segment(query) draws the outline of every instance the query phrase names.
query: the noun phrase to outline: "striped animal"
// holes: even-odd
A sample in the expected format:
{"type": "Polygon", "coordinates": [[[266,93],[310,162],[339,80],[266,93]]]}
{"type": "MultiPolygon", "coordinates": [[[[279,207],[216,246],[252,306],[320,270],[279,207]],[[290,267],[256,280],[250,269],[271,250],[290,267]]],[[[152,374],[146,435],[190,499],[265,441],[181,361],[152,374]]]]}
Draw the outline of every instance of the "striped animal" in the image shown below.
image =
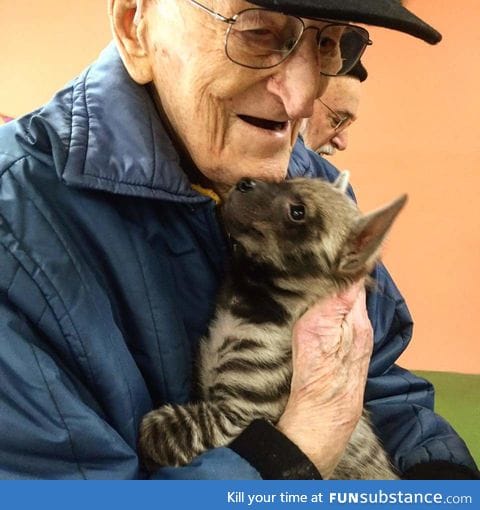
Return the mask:
{"type": "MultiPolygon", "coordinates": [[[[385,207],[363,216],[347,195],[348,175],[345,171],[333,184],[317,179],[296,179],[279,183],[266,183],[243,178],[230,193],[222,209],[225,225],[234,242],[231,270],[221,290],[215,315],[207,337],[202,340],[199,357],[199,379],[202,401],[181,405],[169,404],[152,411],[144,417],[140,432],[140,452],[147,465],[183,466],[205,450],[226,445],[255,419],[261,418],[276,422],[284,409],[289,393],[292,372],[291,355],[291,334],[294,323],[314,303],[347,287],[370,272],[377,260],[381,242],[407,199],[403,196],[385,207]]],[[[391,479],[396,477],[388,459],[364,412],[353,434],[343,457],[332,476],[336,479],[391,479]]]]}

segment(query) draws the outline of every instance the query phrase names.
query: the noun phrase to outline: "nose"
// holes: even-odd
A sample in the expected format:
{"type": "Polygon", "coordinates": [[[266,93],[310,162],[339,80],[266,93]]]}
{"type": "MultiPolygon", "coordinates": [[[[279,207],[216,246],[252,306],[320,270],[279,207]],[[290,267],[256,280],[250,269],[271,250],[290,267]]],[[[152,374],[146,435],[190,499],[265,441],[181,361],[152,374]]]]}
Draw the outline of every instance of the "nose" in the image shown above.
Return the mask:
{"type": "Polygon", "coordinates": [[[255,188],[256,184],[254,180],[246,178],[244,178],[239,181],[236,185],[236,189],[241,192],[244,193],[251,191],[255,188]]]}
{"type": "Polygon", "coordinates": [[[305,33],[294,52],[281,64],[276,68],[272,68],[273,73],[269,78],[267,84],[267,90],[276,96],[281,101],[288,116],[293,120],[310,117],[313,113],[314,100],[322,94],[328,83],[328,78],[320,74],[321,67],[320,56],[317,48],[316,37],[316,32],[312,30],[305,33]]]}
{"type": "Polygon", "coordinates": [[[331,140],[331,143],[337,150],[342,151],[346,149],[348,145],[348,132],[347,130],[343,130],[335,135],[331,140]]]}

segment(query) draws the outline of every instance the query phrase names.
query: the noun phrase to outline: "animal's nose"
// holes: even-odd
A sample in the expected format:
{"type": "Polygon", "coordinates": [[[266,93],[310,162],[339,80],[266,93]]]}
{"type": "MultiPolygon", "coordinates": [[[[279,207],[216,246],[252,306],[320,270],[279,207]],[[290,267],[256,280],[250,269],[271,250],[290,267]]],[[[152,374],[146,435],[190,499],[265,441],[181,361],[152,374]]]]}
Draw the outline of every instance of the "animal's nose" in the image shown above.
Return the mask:
{"type": "Polygon", "coordinates": [[[236,189],[241,192],[244,193],[248,192],[254,189],[256,185],[256,182],[251,179],[245,178],[241,180],[236,184],[236,189]]]}

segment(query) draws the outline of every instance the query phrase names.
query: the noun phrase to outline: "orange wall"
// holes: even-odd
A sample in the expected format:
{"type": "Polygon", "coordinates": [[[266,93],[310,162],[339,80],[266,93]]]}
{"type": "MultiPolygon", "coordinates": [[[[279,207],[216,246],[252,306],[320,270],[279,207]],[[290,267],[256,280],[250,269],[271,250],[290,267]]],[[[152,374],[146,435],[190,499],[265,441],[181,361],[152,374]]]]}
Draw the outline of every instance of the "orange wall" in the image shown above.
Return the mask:
{"type": "MultiPolygon", "coordinates": [[[[380,205],[404,191],[409,192],[410,200],[387,244],[384,258],[408,302],[416,323],[414,340],[401,361],[408,368],[480,373],[480,199],[476,196],[480,183],[480,141],[478,123],[480,116],[480,32],[478,28],[480,5],[477,0],[459,0],[453,9],[451,0],[409,0],[408,6],[427,19],[444,34],[444,40],[437,48],[392,31],[372,29],[374,43],[365,59],[370,75],[364,87],[359,121],[351,127],[349,150],[332,161],[342,168],[350,169],[361,207],[366,210],[380,205]]],[[[0,112],[13,115],[25,113],[46,101],[56,89],[71,78],[93,59],[110,38],[106,14],[106,0],[83,0],[79,2],[24,0],[9,2],[0,0],[0,112]]]]}
{"type": "Polygon", "coordinates": [[[18,0],[14,2],[0,0],[0,113],[18,115],[28,112],[47,101],[54,91],[71,79],[85,67],[111,39],[107,15],[107,0],[18,0]]]}
{"type": "Polygon", "coordinates": [[[445,36],[441,44],[434,47],[398,33],[382,30],[372,30],[374,42],[365,59],[370,78],[364,83],[359,120],[351,128],[349,150],[331,159],[338,167],[350,169],[361,207],[366,210],[376,207],[404,191],[408,192],[410,200],[392,232],[386,247],[384,259],[406,298],[415,320],[414,340],[401,360],[402,364],[410,368],[480,373],[480,128],[480,33],[478,26],[480,7],[478,0],[461,0],[453,6],[450,0],[410,0],[407,5],[419,15],[429,20],[445,36]]]}

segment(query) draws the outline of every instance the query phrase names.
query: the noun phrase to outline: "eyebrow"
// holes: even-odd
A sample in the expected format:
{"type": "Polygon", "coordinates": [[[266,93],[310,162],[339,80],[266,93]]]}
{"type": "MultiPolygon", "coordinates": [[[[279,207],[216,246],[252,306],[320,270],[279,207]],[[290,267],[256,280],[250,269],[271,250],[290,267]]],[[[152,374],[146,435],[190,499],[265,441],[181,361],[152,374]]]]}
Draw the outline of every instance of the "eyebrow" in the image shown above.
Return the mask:
{"type": "Polygon", "coordinates": [[[352,120],[356,120],[356,116],[347,110],[335,110],[335,113],[339,116],[343,118],[344,117],[346,117],[352,120]]]}

